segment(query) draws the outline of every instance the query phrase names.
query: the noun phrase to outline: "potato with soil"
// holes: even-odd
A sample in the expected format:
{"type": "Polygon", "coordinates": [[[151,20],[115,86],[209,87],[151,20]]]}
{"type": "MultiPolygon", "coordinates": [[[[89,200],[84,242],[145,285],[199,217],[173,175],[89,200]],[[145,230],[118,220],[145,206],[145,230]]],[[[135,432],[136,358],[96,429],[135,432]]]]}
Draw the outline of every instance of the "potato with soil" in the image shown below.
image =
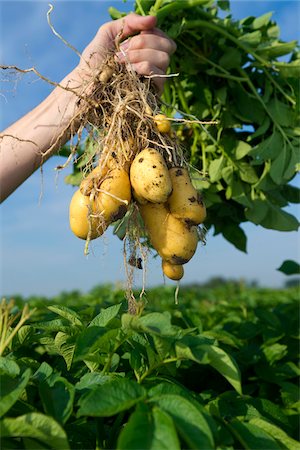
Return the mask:
{"type": "Polygon", "coordinates": [[[96,205],[96,209],[102,216],[107,224],[109,224],[123,217],[127,210],[131,200],[131,187],[128,172],[121,168],[116,168],[109,171],[100,186],[99,192],[95,200],[96,205]]]}
{"type": "Polygon", "coordinates": [[[72,231],[78,238],[86,240],[87,238],[94,239],[102,235],[105,229],[105,224],[103,219],[97,215],[96,210],[95,201],[90,200],[89,196],[83,195],[79,189],[74,194],[71,201],[69,209],[69,219],[70,227],[72,231]]]}
{"type": "Polygon", "coordinates": [[[179,281],[182,278],[184,274],[184,269],[182,265],[176,265],[172,264],[168,261],[164,260],[162,260],[162,268],[164,275],[170,279],[175,281],[179,281]]]}
{"type": "Polygon", "coordinates": [[[144,200],[155,203],[164,203],[169,196],[172,190],[172,184],[166,163],[162,155],[156,150],[152,148],[146,148],[137,155],[133,161],[130,170],[130,180],[135,195],[137,199],[141,198],[140,204],[144,200]]]}
{"type": "Polygon", "coordinates": [[[80,186],[80,190],[83,195],[89,196],[91,193],[93,189],[97,189],[100,185],[102,180],[105,176],[108,170],[108,168],[107,167],[97,166],[82,180],[80,186]]]}
{"type": "Polygon", "coordinates": [[[196,225],[202,223],[206,217],[206,209],[200,194],[192,185],[188,170],[182,167],[172,167],[169,171],[173,189],[168,201],[170,211],[174,217],[186,221],[187,223],[196,225]]]}
{"type": "Polygon", "coordinates": [[[139,209],[142,217],[152,245],[162,258],[172,264],[177,265],[181,265],[187,263],[192,257],[196,250],[198,242],[198,235],[197,228],[193,226],[188,226],[182,221],[173,216],[164,204],[155,204],[149,203],[144,205],[139,205],[139,209]]]}

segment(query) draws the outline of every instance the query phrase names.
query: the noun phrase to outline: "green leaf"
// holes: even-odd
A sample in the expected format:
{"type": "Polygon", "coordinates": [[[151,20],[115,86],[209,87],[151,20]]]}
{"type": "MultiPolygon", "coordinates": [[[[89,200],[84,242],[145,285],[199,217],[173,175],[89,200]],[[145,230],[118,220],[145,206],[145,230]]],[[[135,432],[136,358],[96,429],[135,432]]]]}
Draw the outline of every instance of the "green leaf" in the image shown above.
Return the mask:
{"type": "Polygon", "coordinates": [[[111,321],[116,317],[119,312],[122,305],[122,303],[121,303],[114,305],[102,310],[94,319],[90,322],[89,327],[91,326],[104,327],[108,326],[111,321]]]}
{"type": "Polygon", "coordinates": [[[269,12],[257,17],[256,17],[252,23],[252,28],[254,29],[258,29],[266,26],[270,21],[271,16],[272,18],[273,12],[269,12]]]}
{"type": "Polygon", "coordinates": [[[300,77],[300,59],[297,59],[297,60],[289,62],[289,63],[282,62],[278,62],[276,65],[276,69],[279,70],[281,77],[286,78],[296,78],[296,79],[300,77]]]}
{"type": "Polygon", "coordinates": [[[34,329],[29,325],[23,325],[18,331],[18,339],[21,345],[22,344],[27,344],[27,343],[34,332],[34,329]]]}
{"type": "Polygon", "coordinates": [[[156,334],[160,334],[166,336],[173,336],[177,334],[176,328],[172,326],[171,321],[171,316],[169,312],[160,313],[156,312],[152,313],[148,313],[147,315],[141,317],[138,321],[142,324],[144,331],[156,334]]]}
{"type": "Polygon", "coordinates": [[[262,141],[248,153],[256,160],[261,161],[265,161],[269,159],[274,160],[281,152],[284,143],[282,135],[275,130],[271,136],[266,139],[262,141]]]}
{"type": "Polygon", "coordinates": [[[25,438],[25,437],[38,440],[37,441],[47,445],[47,447],[56,450],[67,450],[70,448],[65,431],[61,427],[55,420],[40,413],[33,412],[14,418],[7,418],[2,421],[1,426],[1,436],[4,437],[25,438]]]}
{"type": "Polygon", "coordinates": [[[274,205],[269,202],[268,205],[268,213],[260,223],[260,225],[268,229],[272,229],[282,231],[298,231],[299,224],[296,218],[290,214],[282,210],[278,206],[274,205]]]}
{"type": "Polygon", "coordinates": [[[246,253],[247,251],[247,237],[244,231],[239,225],[232,223],[227,223],[229,224],[224,225],[222,229],[222,233],[226,240],[227,240],[233,244],[237,249],[242,251],[246,253]]]}
{"type": "Polygon", "coordinates": [[[269,173],[273,181],[277,184],[283,184],[284,182],[284,174],[287,166],[288,160],[288,154],[286,144],[284,143],[283,147],[281,152],[273,162],[270,168],[270,172],[269,173]]]}
{"type": "Polygon", "coordinates": [[[83,324],[79,315],[74,311],[69,308],[64,306],[53,305],[48,307],[48,309],[69,321],[72,325],[79,327],[83,327],[83,324]]]}
{"type": "Polygon", "coordinates": [[[217,0],[217,4],[219,8],[225,11],[228,11],[230,8],[230,4],[229,0],[217,0]]]}
{"type": "Polygon", "coordinates": [[[219,180],[222,176],[222,168],[223,170],[225,163],[224,158],[222,155],[221,157],[216,159],[212,161],[211,162],[209,166],[209,173],[210,181],[213,183],[219,180]]]}
{"type": "Polygon", "coordinates": [[[80,333],[77,338],[74,353],[73,360],[76,361],[84,360],[87,356],[92,355],[95,351],[99,350],[99,346],[98,342],[106,332],[107,332],[105,328],[101,327],[90,326],[85,330],[80,333]]]}
{"type": "Polygon", "coordinates": [[[127,410],[144,399],[146,396],[146,392],[144,388],[135,382],[128,379],[118,379],[102,385],[91,391],[86,395],[80,398],[79,403],[79,416],[84,416],[109,417],[114,415],[121,411],[127,410]]]}
{"type": "Polygon", "coordinates": [[[285,260],[277,270],[287,275],[299,275],[300,273],[300,265],[296,261],[290,260],[285,260]]]}
{"type": "Polygon", "coordinates": [[[193,449],[214,449],[214,441],[212,433],[208,424],[204,416],[196,406],[185,398],[178,395],[162,395],[160,399],[156,399],[156,404],[164,411],[171,416],[179,433],[185,442],[193,449]]]}
{"type": "Polygon", "coordinates": [[[126,13],[123,13],[118,10],[114,7],[110,7],[109,6],[108,11],[110,15],[113,20],[119,19],[126,16],[126,13]]]}
{"type": "Polygon", "coordinates": [[[272,229],[282,231],[296,231],[298,228],[298,222],[296,218],[290,214],[282,210],[278,207],[267,200],[257,199],[253,201],[252,208],[248,208],[245,212],[246,219],[256,224],[259,224],[264,227],[268,229],[272,229]]]}
{"type": "Polygon", "coordinates": [[[222,55],[219,61],[219,65],[229,70],[235,68],[240,68],[241,64],[242,56],[240,52],[240,51],[235,48],[229,47],[226,52],[222,55]]]}
{"type": "Polygon", "coordinates": [[[110,375],[102,375],[101,373],[93,372],[89,372],[91,373],[87,373],[81,377],[80,381],[77,382],[75,386],[76,390],[80,390],[79,391],[88,389],[89,390],[93,389],[102,384],[104,384],[112,380],[114,376],[110,375]]]}
{"type": "Polygon", "coordinates": [[[259,199],[255,199],[252,203],[252,207],[246,209],[245,213],[246,219],[256,224],[260,224],[262,221],[266,216],[268,212],[268,206],[267,202],[259,199]]]}
{"type": "Polygon", "coordinates": [[[247,183],[252,184],[256,183],[258,181],[258,177],[254,167],[249,164],[245,162],[240,162],[238,163],[239,175],[241,179],[242,180],[247,183]]]}
{"type": "Polygon", "coordinates": [[[0,393],[0,417],[2,417],[14,404],[19,398],[28,383],[32,371],[28,368],[20,375],[16,376],[12,379],[11,375],[0,375],[0,384],[1,388],[0,393]]]}
{"type": "Polygon", "coordinates": [[[273,438],[273,437],[259,427],[251,423],[240,422],[237,418],[228,424],[229,429],[230,429],[241,444],[246,450],[281,450],[281,448],[273,438]]]}
{"type": "Polygon", "coordinates": [[[241,159],[245,156],[251,151],[252,147],[248,144],[246,142],[238,140],[236,145],[235,152],[235,156],[237,160],[241,159]]]}
{"type": "Polygon", "coordinates": [[[279,100],[275,97],[276,98],[273,98],[267,103],[267,107],[269,112],[279,125],[281,125],[285,127],[292,127],[294,123],[295,119],[295,114],[290,105],[284,103],[279,100]]]}
{"type": "Polygon", "coordinates": [[[0,375],[4,375],[2,374],[8,375],[13,378],[18,375],[19,375],[20,371],[20,367],[18,365],[14,360],[9,357],[5,356],[0,356],[0,375]]]}
{"type": "Polygon", "coordinates": [[[83,178],[83,173],[79,171],[65,176],[64,180],[66,184],[69,184],[73,186],[79,186],[83,178]]]}
{"type": "Polygon", "coordinates": [[[67,369],[70,370],[72,364],[75,348],[75,337],[63,332],[58,332],[55,337],[55,345],[59,353],[64,359],[66,363],[67,369]]]}
{"type": "Polygon", "coordinates": [[[285,357],[287,353],[287,347],[288,346],[277,343],[275,343],[271,345],[263,345],[262,349],[267,361],[273,366],[274,362],[278,361],[285,357]]]}
{"type": "MultiPolygon", "coordinates": [[[[293,408],[297,409],[298,413],[300,410],[300,397],[299,386],[293,383],[289,382],[280,382],[281,391],[281,397],[284,405],[288,408],[293,408]]],[[[298,377],[297,380],[299,378],[299,374],[298,373],[298,377]]]]}
{"type": "Polygon", "coordinates": [[[250,46],[257,46],[261,41],[262,36],[261,31],[257,30],[252,32],[243,34],[238,38],[241,42],[250,46]]]}
{"type": "Polygon", "coordinates": [[[266,46],[259,46],[256,50],[257,53],[261,56],[265,58],[271,59],[286,55],[292,53],[296,46],[297,46],[297,42],[295,39],[294,41],[286,42],[282,42],[276,41],[271,43],[273,44],[266,46]]]}
{"type": "Polygon", "coordinates": [[[46,414],[52,416],[55,420],[61,424],[64,424],[68,420],[72,413],[73,409],[73,405],[75,393],[75,387],[64,378],[54,376],[52,381],[51,377],[50,377],[40,384],[39,389],[40,396],[42,401],[44,410],[46,414]]]}
{"type": "Polygon", "coordinates": [[[262,418],[258,417],[250,420],[249,424],[257,427],[267,433],[275,439],[281,444],[282,444],[285,449],[290,450],[294,450],[298,448],[299,442],[295,440],[290,437],[281,429],[277,426],[269,422],[262,418]]]}
{"type": "Polygon", "coordinates": [[[40,366],[37,371],[33,374],[32,378],[33,380],[37,380],[40,383],[44,382],[53,372],[53,368],[47,363],[44,360],[40,366]]]}
{"type": "Polygon", "coordinates": [[[120,433],[117,445],[117,449],[146,450],[180,450],[180,446],[175,427],[173,421],[169,415],[158,407],[154,406],[152,410],[146,404],[139,404],[136,409],[131,415],[128,422],[120,433]]]}
{"type": "Polygon", "coordinates": [[[217,370],[234,388],[239,394],[242,394],[241,380],[240,373],[239,369],[236,363],[232,357],[219,347],[212,345],[201,345],[201,349],[207,353],[209,360],[209,364],[217,370]]]}
{"type": "Polygon", "coordinates": [[[219,372],[234,388],[238,393],[242,393],[240,374],[239,368],[233,358],[223,350],[216,346],[211,344],[209,339],[201,336],[186,336],[176,343],[176,354],[178,358],[183,359],[183,358],[190,359],[200,364],[209,364],[219,372]]]}
{"type": "Polygon", "coordinates": [[[250,135],[247,139],[251,142],[256,138],[261,136],[265,135],[270,126],[271,122],[270,118],[267,116],[266,116],[261,125],[257,128],[255,132],[250,135]]]}
{"type": "Polygon", "coordinates": [[[68,332],[70,329],[70,323],[63,319],[53,319],[55,320],[51,320],[43,322],[34,323],[32,326],[37,329],[41,329],[46,331],[47,332],[60,332],[58,331],[68,332]]]}

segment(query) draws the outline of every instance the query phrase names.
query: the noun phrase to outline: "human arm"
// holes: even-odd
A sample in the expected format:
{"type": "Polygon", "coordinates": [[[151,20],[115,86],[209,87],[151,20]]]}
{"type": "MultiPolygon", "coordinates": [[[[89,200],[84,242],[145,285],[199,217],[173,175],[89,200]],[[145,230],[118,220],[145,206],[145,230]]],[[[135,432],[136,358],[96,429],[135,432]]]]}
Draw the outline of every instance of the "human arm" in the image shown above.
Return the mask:
{"type": "MultiPolygon", "coordinates": [[[[169,56],[175,49],[175,44],[160,31],[155,28],[156,18],[151,16],[142,17],[131,13],[126,18],[107,23],[100,28],[95,37],[83,52],[78,66],[62,80],[46,99],[30,112],[2,132],[0,136],[0,201],[4,200],[44,162],[52,155],[70,138],[70,134],[76,132],[76,113],[78,109],[78,102],[83,85],[88,85],[95,70],[100,67],[108,51],[115,51],[115,39],[119,34],[122,41],[129,36],[135,35],[130,40],[124,41],[123,50],[126,54],[126,61],[129,61],[137,72],[147,76],[151,73],[164,74],[169,62],[169,56]]],[[[162,91],[163,79],[157,77],[155,81],[159,90],[162,91]]],[[[119,62],[125,62],[123,55],[119,54],[119,62]]]]}

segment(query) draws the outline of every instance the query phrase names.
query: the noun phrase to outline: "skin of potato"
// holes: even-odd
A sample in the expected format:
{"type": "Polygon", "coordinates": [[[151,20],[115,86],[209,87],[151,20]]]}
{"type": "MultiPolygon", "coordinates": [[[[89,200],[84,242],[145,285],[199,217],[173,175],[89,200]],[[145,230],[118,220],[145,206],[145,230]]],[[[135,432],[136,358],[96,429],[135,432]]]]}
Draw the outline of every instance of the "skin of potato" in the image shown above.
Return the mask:
{"type": "Polygon", "coordinates": [[[100,180],[105,176],[108,170],[107,167],[103,167],[97,166],[83,179],[80,185],[80,190],[83,195],[89,196],[92,190],[95,186],[99,184],[100,180]]]}
{"type": "Polygon", "coordinates": [[[173,188],[172,192],[168,200],[168,204],[171,212],[176,218],[184,220],[191,224],[200,224],[206,219],[206,209],[200,194],[193,186],[191,182],[188,170],[185,168],[179,167],[177,168],[171,168],[169,172],[173,188]]]}
{"type": "Polygon", "coordinates": [[[139,209],[150,238],[151,243],[161,257],[172,264],[177,265],[181,265],[187,263],[192,257],[196,250],[198,242],[198,235],[196,227],[192,226],[190,227],[182,221],[174,217],[169,211],[165,205],[161,204],[153,204],[149,203],[144,205],[139,205],[139,209]]]}
{"type": "Polygon", "coordinates": [[[137,196],[154,203],[164,203],[169,196],[172,190],[172,185],[167,166],[162,155],[156,149],[147,148],[139,153],[135,158],[130,169],[130,178],[131,184],[137,196]]]}
{"type": "Polygon", "coordinates": [[[88,196],[84,196],[78,189],[74,194],[70,203],[69,212],[69,219],[70,227],[72,231],[78,238],[86,240],[88,236],[89,231],[89,227],[91,224],[91,234],[90,238],[94,239],[102,235],[104,230],[103,224],[103,220],[95,217],[89,217],[90,213],[94,214],[95,206],[94,202],[91,202],[88,196]]]}
{"type": "Polygon", "coordinates": [[[105,222],[110,223],[122,218],[125,214],[128,208],[128,206],[131,200],[131,187],[128,172],[123,169],[116,168],[108,172],[106,177],[100,186],[100,191],[96,199],[95,198],[97,212],[103,216],[105,222]],[[109,195],[109,193],[123,200],[127,201],[127,205],[119,200],[109,195]]]}
{"type": "Polygon", "coordinates": [[[154,116],[154,121],[156,125],[159,132],[165,134],[169,134],[171,131],[171,125],[170,120],[168,120],[167,116],[166,116],[163,114],[158,114],[154,116]]]}
{"type": "Polygon", "coordinates": [[[176,281],[181,280],[184,274],[184,269],[182,265],[175,265],[170,263],[170,262],[163,260],[162,261],[162,269],[165,276],[172,280],[176,281]]]}

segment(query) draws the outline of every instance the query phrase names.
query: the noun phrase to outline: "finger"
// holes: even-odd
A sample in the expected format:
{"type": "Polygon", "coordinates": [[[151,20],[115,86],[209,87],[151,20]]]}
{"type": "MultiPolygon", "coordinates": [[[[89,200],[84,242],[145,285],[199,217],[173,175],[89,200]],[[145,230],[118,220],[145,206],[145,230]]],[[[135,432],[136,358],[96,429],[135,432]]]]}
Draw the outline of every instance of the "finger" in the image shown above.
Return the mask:
{"type": "Polygon", "coordinates": [[[139,50],[128,50],[125,55],[121,53],[116,54],[121,62],[128,61],[133,64],[147,61],[149,64],[149,66],[154,66],[158,67],[161,71],[166,71],[169,64],[170,60],[169,54],[163,51],[158,50],[146,49],[141,49],[139,50]]]}
{"type": "Polygon", "coordinates": [[[141,31],[140,34],[143,35],[149,35],[149,34],[158,36],[166,39],[170,42],[172,47],[171,50],[170,54],[174,53],[176,51],[177,47],[177,46],[174,40],[173,40],[165,33],[161,30],[157,28],[155,28],[151,30],[141,31]]]}
{"type": "Polygon", "coordinates": [[[132,67],[138,74],[146,76],[151,76],[151,78],[153,82],[156,86],[158,90],[159,94],[161,94],[163,90],[163,87],[165,80],[164,76],[165,72],[155,65],[151,64],[147,60],[145,61],[141,61],[132,65],[132,67]]]}
{"type": "Polygon", "coordinates": [[[144,32],[143,34],[139,34],[129,39],[122,43],[120,47],[124,50],[129,50],[150,49],[159,50],[171,54],[176,50],[176,44],[168,38],[160,36],[150,32],[144,32]]]}

